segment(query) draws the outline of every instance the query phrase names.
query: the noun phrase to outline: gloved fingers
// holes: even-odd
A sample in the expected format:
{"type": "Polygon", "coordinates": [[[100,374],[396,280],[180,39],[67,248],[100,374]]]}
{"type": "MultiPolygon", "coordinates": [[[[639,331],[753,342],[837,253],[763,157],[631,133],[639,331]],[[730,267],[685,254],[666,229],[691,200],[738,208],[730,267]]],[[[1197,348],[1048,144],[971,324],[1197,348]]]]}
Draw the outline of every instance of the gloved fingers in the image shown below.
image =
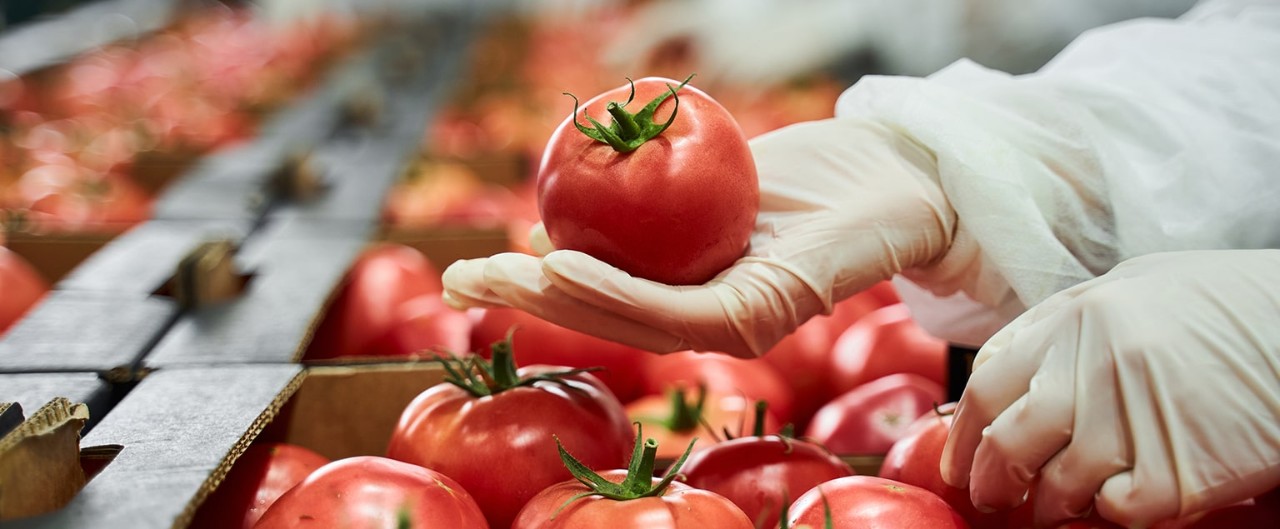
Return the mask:
{"type": "Polygon", "coordinates": [[[1175,518],[1179,515],[1179,501],[1170,501],[1170,498],[1178,498],[1179,494],[1172,479],[1144,479],[1138,469],[1118,473],[1106,480],[1095,500],[1095,506],[1102,517],[1127,527],[1138,526],[1145,527],[1157,521],[1175,518]]]}
{"type": "Polygon", "coordinates": [[[489,258],[485,264],[485,280],[492,292],[509,305],[560,326],[652,352],[666,353],[684,350],[689,347],[681,338],[583,302],[561,291],[543,275],[541,262],[537,257],[515,253],[503,253],[489,258]]]}
{"type": "Polygon", "coordinates": [[[1027,391],[996,417],[983,432],[982,438],[974,453],[969,485],[974,506],[998,510],[1013,508],[1023,503],[1031,482],[1046,462],[1071,441],[1075,408],[1076,342],[1071,336],[1062,336],[1036,328],[1027,331],[1038,340],[1012,343],[1012,347],[1046,348],[1044,353],[1031,352],[1030,357],[1041,357],[1045,359],[1030,381],[1027,391]]]}
{"type": "Polygon", "coordinates": [[[484,277],[484,271],[489,258],[461,260],[456,261],[447,268],[442,275],[442,281],[444,288],[441,299],[450,307],[459,310],[464,310],[468,308],[501,308],[510,306],[500,297],[489,289],[484,277]]]}
{"type": "Polygon", "coordinates": [[[543,260],[543,273],[560,289],[586,303],[684,339],[693,350],[721,352],[744,358],[756,357],[766,351],[810,317],[822,311],[822,303],[816,292],[783,264],[752,257],[743,258],[705,285],[673,286],[633,277],[616,268],[580,252],[556,250],[543,260]]]}
{"type": "Polygon", "coordinates": [[[544,256],[555,250],[550,240],[543,223],[538,221],[530,230],[529,235],[529,244],[531,249],[540,257],[544,256]]]}
{"type": "MultiPolygon", "coordinates": [[[[1077,410],[1077,424],[1071,443],[1048,462],[1042,470],[1035,495],[1034,516],[1037,524],[1046,527],[1053,527],[1066,520],[1087,515],[1106,480],[1131,468],[1132,457],[1127,438],[1123,433],[1123,419],[1116,400],[1108,406],[1077,410]]],[[[1095,384],[1089,388],[1089,392],[1115,393],[1114,386],[1107,384],[1095,384]]],[[[1103,399],[1091,399],[1099,402],[1103,399]]]]}
{"type": "Polygon", "coordinates": [[[1041,363],[1040,357],[1018,353],[1031,351],[1018,343],[1028,341],[1021,333],[1028,321],[1017,319],[998,332],[978,351],[978,356],[1001,357],[999,362],[984,362],[981,366],[975,360],[973,372],[957,407],[945,445],[942,449],[942,479],[953,487],[960,488],[969,487],[969,475],[973,468],[973,457],[986,429],[998,415],[1027,392],[1028,384],[1041,363]]]}
{"type": "Polygon", "coordinates": [[[671,335],[683,337],[688,345],[696,349],[721,351],[733,354],[746,348],[740,339],[734,340],[729,316],[711,288],[704,286],[674,286],[634,277],[610,265],[580,252],[572,251],[557,251],[550,254],[543,260],[543,272],[557,288],[587,304],[598,307],[649,327],[661,330],[671,335]]]}

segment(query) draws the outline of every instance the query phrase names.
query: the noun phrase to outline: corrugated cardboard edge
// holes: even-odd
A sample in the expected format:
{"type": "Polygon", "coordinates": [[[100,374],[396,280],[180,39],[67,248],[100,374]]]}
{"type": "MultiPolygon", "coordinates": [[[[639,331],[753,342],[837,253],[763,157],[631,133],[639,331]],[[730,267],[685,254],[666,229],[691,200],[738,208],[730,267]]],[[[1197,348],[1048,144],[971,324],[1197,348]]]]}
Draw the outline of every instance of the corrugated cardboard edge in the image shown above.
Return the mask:
{"type": "Polygon", "coordinates": [[[180,515],[176,518],[172,527],[176,529],[184,529],[190,525],[199,507],[214,490],[221,484],[236,461],[263,430],[279,413],[285,404],[301,386],[307,375],[307,370],[301,370],[257,417],[246,431],[232,447],[230,451],[201,486],[195,496],[189,501],[180,515]]]}
{"type": "Polygon", "coordinates": [[[45,513],[62,507],[82,488],[86,480],[79,463],[79,448],[80,432],[89,415],[87,405],[74,403],[64,397],[58,397],[41,407],[26,421],[0,439],[0,519],[21,518],[45,513]],[[11,484],[22,482],[21,488],[11,484]]]}

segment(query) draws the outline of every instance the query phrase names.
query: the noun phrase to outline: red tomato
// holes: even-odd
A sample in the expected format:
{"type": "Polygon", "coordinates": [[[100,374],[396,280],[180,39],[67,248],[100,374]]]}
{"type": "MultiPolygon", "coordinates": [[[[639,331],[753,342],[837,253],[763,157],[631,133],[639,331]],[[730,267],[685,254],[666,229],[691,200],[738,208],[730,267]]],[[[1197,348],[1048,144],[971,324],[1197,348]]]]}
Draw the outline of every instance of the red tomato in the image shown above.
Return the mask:
{"type": "MultiPolygon", "coordinates": [[[[620,501],[594,495],[578,498],[569,504],[569,500],[590,490],[577,480],[570,480],[553,485],[534,496],[520,512],[510,529],[752,529],[753,525],[744,513],[725,497],[677,482],[671,482],[665,492],[659,496],[620,501]]],[[[613,483],[621,483],[626,476],[626,470],[613,470],[601,473],[601,477],[613,483]]],[[[660,481],[656,478],[651,478],[654,485],[660,481]]]]}
{"type": "Polygon", "coordinates": [[[879,309],[865,316],[841,335],[834,348],[830,368],[835,389],[842,393],[875,379],[895,373],[914,373],[925,377],[945,387],[947,345],[945,341],[930,336],[913,321],[909,311],[903,303],[879,309]]]}
{"type": "Polygon", "coordinates": [[[771,435],[745,437],[729,440],[692,454],[680,471],[681,480],[693,487],[710,491],[724,496],[740,508],[760,527],[772,528],[778,525],[783,505],[817,485],[837,478],[854,475],[852,468],[822,446],[806,441],[771,435]]]}
{"type": "Polygon", "coordinates": [[[402,303],[389,330],[368,347],[367,354],[374,356],[390,356],[431,355],[442,351],[459,353],[466,352],[470,348],[471,320],[465,312],[457,311],[445,305],[438,294],[428,294],[402,303]]]}
{"type": "Polygon", "coordinates": [[[805,493],[790,506],[788,518],[791,528],[803,523],[815,528],[824,526],[824,497],[830,508],[835,528],[899,529],[968,529],[968,525],[948,504],[929,491],[913,486],[877,477],[863,476],[850,476],[823,483],[805,493]]]}
{"type": "Polygon", "coordinates": [[[910,374],[896,374],[877,379],[840,396],[819,410],[810,423],[805,435],[841,454],[882,454],[887,452],[896,442],[907,434],[912,423],[933,408],[934,404],[945,400],[945,390],[937,384],[921,376],[910,374]]]}
{"type": "Polygon", "coordinates": [[[420,252],[402,245],[380,244],[364,251],[346,276],[344,283],[317,330],[306,355],[306,359],[323,359],[370,354],[370,344],[390,331],[398,320],[397,315],[405,301],[442,291],[438,272],[420,252]]]}
{"type": "Polygon", "coordinates": [[[476,503],[464,488],[448,476],[436,471],[380,457],[362,456],[336,461],[320,468],[282,496],[269,508],[255,527],[259,529],[293,529],[299,527],[316,527],[352,529],[381,529],[391,527],[417,529],[489,529],[476,503]]]}
{"type": "Polygon", "coordinates": [[[947,484],[942,478],[940,470],[941,455],[953,420],[954,405],[950,404],[940,408],[941,414],[931,411],[922,416],[911,425],[907,434],[896,442],[886,455],[879,472],[879,476],[923,488],[939,496],[950,505],[972,526],[982,528],[995,528],[1006,527],[1006,513],[982,513],[973,506],[968,489],[955,488],[947,484]]]}
{"type": "Polygon", "coordinates": [[[0,246],[0,294],[0,330],[1,336],[46,294],[48,287],[37,271],[24,259],[7,248],[0,246]]]}
{"type": "MultiPolygon", "coordinates": [[[[755,429],[756,419],[748,400],[737,394],[706,393],[700,413],[691,409],[696,407],[696,391],[680,387],[671,387],[665,395],[648,395],[628,404],[625,409],[628,416],[632,421],[643,425],[645,434],[658,442],[658,458],[673,459],[683,453],[695,436],[699,440],[692,450],[699,451],[714,445],[725,429],[737,436],[755,429]],[[682,417],[678,410],[683,405],[688,412],[682,417]],[[684,404],[677,404],[676,399],[681,399],[684,404]],[[710,426],[710,432],[704,424],[710,426]]],[[[766,413],[762,427],[764,432],[777,432],[780,422],[770,413],[766,413]]]]}
{"type": "Polygon", "coordinates": [[[676,386],[695,387],[704,383],[710,393],[742,395],[751,400],[765,400],[774,417],[784,423],[793,420],[795,398],[786,380],[766,362],[760,359],[742,359],[716,353],[702,353],[686,351],[653,357],[642,367],[645,393],[650,394],[661,394],[669,387],[676,386]]]}
{"type": "Polygon", "coordinates": [[[836,304],[831,315],[813,317],[772,348],[762,359],[777,371],[789,385],[796,398],[796,408],[793,421],[798,429],[803,430],[814,412],[837,395],[830,378],[829,368],[832,349],[836,340],[843,331],[863,316],[882,306],[879,300],[866,293],[861,293],[836,304]]]}
{"type": "Polygon", "coordinates": [[[330,460],[308,449],[299,446],[281,443],[254,443],[236,461],[230,472],[210,497],[202,505],[192,525],[193,529],[252,529],[265,512],[279,497],[302,481],[314,471],[327,464],[330,460]]]}
{"type": "Polygon", "coordinates": [[[686,85],[667,97],[680,82],[652,77],[635,81],[635,107],[663,98],[653,118],[659,128],[680,107],[669,128],[626,154],[579,131],[574,124],[591,128],[587,116],[608,123],[610,102],[626,102],[630,88],[623,86],[594,97],[559,125],[547,145],[538,174],[539,208],[548,234],[555,248],[583,251],[636,276],[670,284],[704,284],[742,256],[754,227],[759,201],[757,173],[744,134],[725,108],[698,89],[686,85]]]}
{"type": "Polygon", "coordinates": [[[517,363],[521,365],[544,364],[579,368],[602,367],[592,374],[606,384],[620,401],[629,402],[644,394],[641,377],[637,376],[654,355],[644,351],[561,327],[519,310],[505,309],[478,309],[472,312],[475,322],[472,332],[472,343],[479,347],[485,347],[479,352],[487,357],[489,344],[502,340],[514,326],[519,330],[513,336],[517,363]]]}
{"type": "Polygon", "coordinates": [[[457,385],[444,382],[420,394],[404,411],[390,441],[387,454],[391,458],[424,466],[453,477],[474,496],[492,527],[508,527],[522,505],[541,490],[571,476],[557,455],[556,438],[591,468],[618,468],[626,462],[634,434],[621,405],[598,380],[588,374],[565,375],[557,381],[534,381],[529,378],[558,369],[547,366],[529,366],[516,370],[510,362],[510,351],[495,352],[494,370],[504,373],[516,372],[519,382],[491,375],[490,382],[501,386],[485,385],[492,394],[479,397],[457,385]]]}

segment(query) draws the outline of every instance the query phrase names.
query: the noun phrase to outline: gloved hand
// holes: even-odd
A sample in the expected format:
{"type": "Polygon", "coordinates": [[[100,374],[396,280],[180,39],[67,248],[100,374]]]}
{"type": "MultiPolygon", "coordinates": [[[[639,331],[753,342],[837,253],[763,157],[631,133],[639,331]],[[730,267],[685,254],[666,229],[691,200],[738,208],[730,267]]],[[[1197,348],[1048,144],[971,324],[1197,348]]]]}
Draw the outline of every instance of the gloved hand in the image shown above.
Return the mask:
{"type": "MultiPolygon", "coordinates": [[[[933,155],[910,139],[874,122],[852,119],[834,119],[795,125],[754,139],[750,144],[760,178],[761,208],[746,256],[703,286],[671,286],[636,278],[578,251],[552,251],[541,257],[509,253],[453,263],[444,273],[445,301],[455,307],[512,306],[563,326],[655,352],[687,350],[718,351],[741,357],[759,356],[813,315],[830,312],[833,304],[911,267],[926,265],[940,257],[950,244],[956,218],[938,185],[933,155]]],[[[546,240],[535,236],[534,247],[548,250],[546,240]]]]}
{"type": "Polygon", "coordinates": [[[993,336],[977,355],[973,375],[960,402],[942,459],[942,477],[955,486],[969,485],[972,499],[978,507],[1007,508],[1021,503],[1033,477],[1041,477],[1034,494],[1036,518],[1045,523],[1085,514],[1094,503],[1101,516],[1127,526],[1139,526],[1244,500],[1280,485],[1280,281],[1280,250],[1241,250],[1162,253],[1127,260],[1106,274],[1051,296],[993,336]]]}

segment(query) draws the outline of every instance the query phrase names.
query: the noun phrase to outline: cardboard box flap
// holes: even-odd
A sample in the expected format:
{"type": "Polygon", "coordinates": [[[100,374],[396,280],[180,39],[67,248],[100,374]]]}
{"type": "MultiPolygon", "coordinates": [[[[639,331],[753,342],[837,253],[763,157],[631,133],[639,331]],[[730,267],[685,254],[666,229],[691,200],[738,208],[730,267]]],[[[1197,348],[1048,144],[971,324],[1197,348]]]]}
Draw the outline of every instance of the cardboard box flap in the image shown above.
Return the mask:
{"type": "Polygon", "coordinates": [[[243,239],[249,230],[249,222],[225,221],[148,221],[114,240],[85,261],[56,286],[63,290],[82,290],[139,294],[149,294],[161,289],[171,277],[182,258],[202,243],[210,239],[223,238],[238,241],[243,239]]]}
{"type": "Polygon", "coordinates": [[[444,381],[444,370],[435,362],[401,362],[371,365],[309,367],[307,376],[280,422],[272,425],[273,433],[283,436],[282,440],[310,448],[331,459],[337,459],[362,455],[385,455],[387,445],[405,407],[423,391],[444,381]],[[280,434],[276,429],[283,429],[287,434],[280,434]]]}
{"type": "Polygon", "coordinates": [[[54,290],[0,340],[0,372],[61,372],[70,371],[104,373],[119,371],[131,372],[136,363],[151,347],[178,314],[176,303],[167,298],[54,290]]]}
{"type": "Polygon", "coordinates": [[[64,505],[86,482],[79,461],[80,431],[88,417],[88,408],[82,404],[76,404],[64,398],[56,398],[40,408],[17,428],[0,438],[0,504],[0,521],[28,517],[52,511],[64,505]]]}
{"type": "Polygon", "coordinates": [[[119,453],[65,508],[41,517],[15,522],[14,528],[166,529],[185,526],[201,501],[224,477],[228,469],[302,382],[302,368],[291,365],[261,365],[158,371],[146,376],[84,440],[84,446],[118,445],[119,453]]]}
{"type": "Polygon", "coordinates": [[[299,239],[268,238],[246,242],[248,254],[238,257],[246,272],[254,275],[240,297],[230,301],[196,308],[181,317],[145,360],[145,365],[155,367],[242,362],[292,362],[300,358],[336,287],[367,242],[363,239],[331,238],[299,239]]]}
{"type": "Polygon", "coordinates": [[[112,403],[111,386],[94,373],[26,373],[22,374],[0,374],[0,401],[9,401],[20,405],[23,409],[34,410],[60,396],[76,403],[82,403],[88,407],[89,418],[85,425],[85,433],[109,410],[112,403]]]}

